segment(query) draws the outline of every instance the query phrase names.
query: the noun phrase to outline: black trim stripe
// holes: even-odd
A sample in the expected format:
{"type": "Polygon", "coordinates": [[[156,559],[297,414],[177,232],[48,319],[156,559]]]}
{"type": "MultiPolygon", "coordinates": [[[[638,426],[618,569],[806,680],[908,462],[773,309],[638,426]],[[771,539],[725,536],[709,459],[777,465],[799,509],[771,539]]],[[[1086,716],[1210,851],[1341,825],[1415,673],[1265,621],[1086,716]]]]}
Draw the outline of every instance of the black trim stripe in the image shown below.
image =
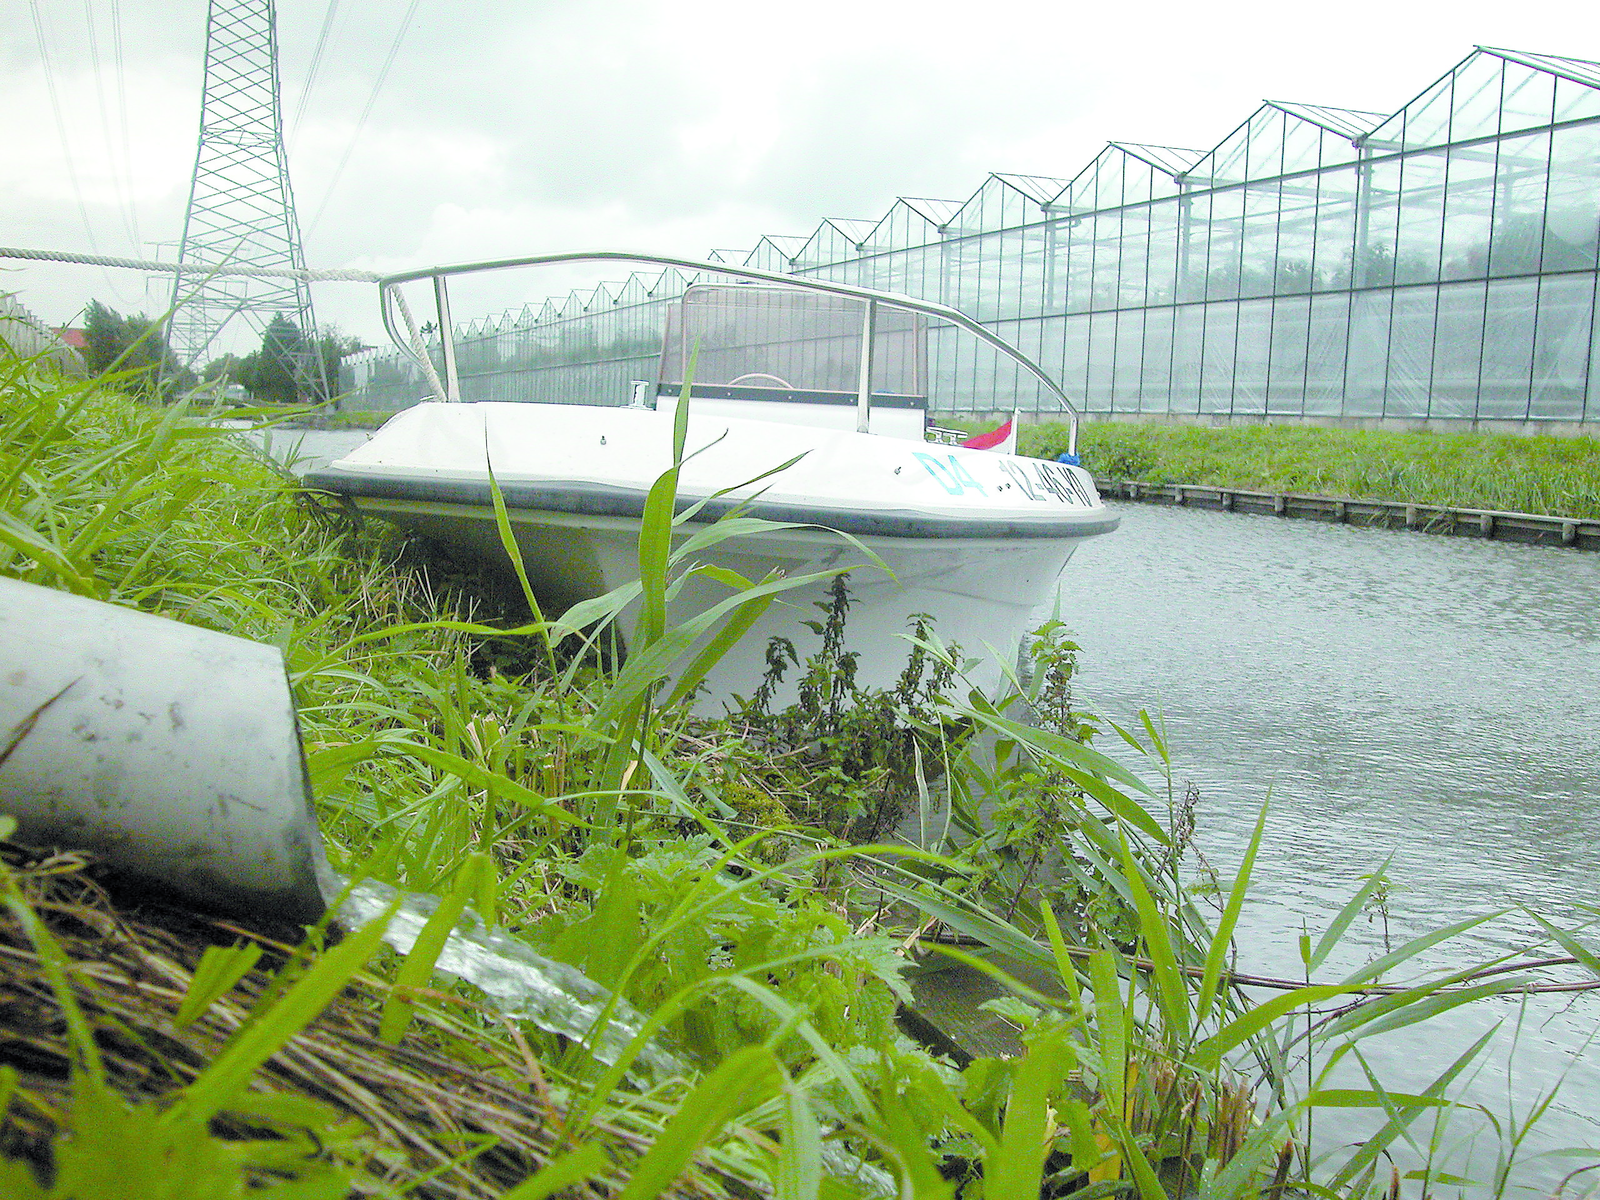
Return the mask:
{"type": "MultiPolygon", "coordinates": [[[[742,505],[743,514],[773,521],[816,525],[860,536],[943,539],[1013,538],[1022,539],[1088,537],[1117,529],[1121,519],[1105,513],[1085,521],[1082,516],[1050,515],[1032,519],[992,519],[939,516],[896,510],[869,512],[812,505],[757,500],[742,505]]],[[[354,498],[452,504],[493,509],[492,494],[486,479],[381,475],[327,467],[307,472],[303,479],[308,487],[354,498]]],[[[508,479],[499,486],[508,509],[630,518],[642,517],[648,490],[577,481],[520,482],[508,479]]],[[[721,498],[707,502],[694,519],[697,523],[712,523],[742,504],[735,499],[721,498]]],[[[680,496],[676,504],[679,513],[701,498],[680,496]]]]}
{"type": "MultiPolygon", "coordinates": [[[[712,385],[696,383],[691,386],[691,398],[700,398],[763,402],[810,404],[831,406],[856,407],[860,397],[854,392],[770,388],[754,386],[712,385]]],[[[873,392],[871,399],[871,407],[920,410],[926,411],[928,405],[927,396],[873,392]]],[[[658,383],[657,395],[675,398],[681,394],[682,383],[658,383]]]]}

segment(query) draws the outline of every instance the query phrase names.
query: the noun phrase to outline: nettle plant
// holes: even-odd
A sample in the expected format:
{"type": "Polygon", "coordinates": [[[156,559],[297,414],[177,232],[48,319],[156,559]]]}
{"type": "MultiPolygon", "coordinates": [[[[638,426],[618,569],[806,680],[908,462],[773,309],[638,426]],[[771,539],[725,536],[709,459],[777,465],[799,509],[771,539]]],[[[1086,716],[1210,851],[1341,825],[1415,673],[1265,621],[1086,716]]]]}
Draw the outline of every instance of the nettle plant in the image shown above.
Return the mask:
{"type": "Polygon", "coordinates": [[[725,748],[738,750],[719,764],[719,778],[750,816],[779,817],[850,843],[872,842],[892,832],[918,794],[918,764],[937,762],[948,746],[961,740],[967,726],[942,703],[956,675],[954,661],[929,647],[932,619],[926,613],[913,616],[907,637],[910,645],[906,665],[891,688],[862,686],[856,675],[858,653],[845,649],[845,631],[851,601],[847,575],[831,581],[828,601],[815,601],[821,619],[804,622],[821,642],[802,664],[794,641],[779,636],[768,642],[765,675],[749,700],[716,726],[725,748]],[[791,668],[799,670],[793,703],[774,710],[774,698],[791,668]]]}

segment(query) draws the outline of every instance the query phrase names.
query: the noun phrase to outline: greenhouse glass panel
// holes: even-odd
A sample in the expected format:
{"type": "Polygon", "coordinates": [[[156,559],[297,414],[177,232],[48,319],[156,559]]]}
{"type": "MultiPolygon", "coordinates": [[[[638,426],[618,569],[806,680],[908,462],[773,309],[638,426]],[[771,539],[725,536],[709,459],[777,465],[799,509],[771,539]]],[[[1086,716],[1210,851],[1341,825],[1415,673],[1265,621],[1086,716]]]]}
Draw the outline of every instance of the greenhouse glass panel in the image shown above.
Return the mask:
{"type": "Polygon", "coordinates": [[[1115,367],[1117,316],[1116,312],[1096,312],[1090,318],[1089,347],[1085,395],[1090,408],[1096,411],[1109,411],[1111,404],[1113,375],[1115,367]]]}
{"type": "Polygon", "coordinates": [[[1554,119],[1557,123],[1572,120],[1600,117],[1600,89],[1564,79],[1557,79],[1555,100],[1554,119]]]}
{"type": "Polygon", "coordinates": [[[1213,194],[1209,227],[1206,233],[1208,242],[1206,298],[1211,300],[1236,298],[1239,292],[1245,193],[1241,187],[1213,194]]]}
{"type": "Polygon", "coordinates": [[[1200,411],[1200,393],[1202,352],[1205,329],[1205,305],[1194,304],[1182,306],[1174,311],[1173,347],[1169,411],[1194,413],[1200,411]]]}
{"type": "Polygon", "coordinates": [[[1500,142],[1496,201],[1490,256],[1490,275],[1497,276],[1530,274],[1539,270],[1543,237],[1551,135],[1546,132],[1504,139],[1500,142]]]}
{"type": "Polygon", "coordinates": [[[1117,306],[1141,306],[1149,301],[1149,287],[1147,269],[1150,241],[1147,224],[1151,213],[1147,206],[1122,210],[1118,287],[1115,299],[1117,306]]]}
{"type": "Polygon", "coordinates": [[[1281,297],[1275,301],[1272,317],[1266,411],[1273,414],[1296,415],[1303,410],[1307,360],[1307,345],[1312,301],[1309,296],[1281,297]]]}
{"type": "Polygon", "coordinates": [[[1158,308],[1145,311],[1143,327],[1143,348],[1139,382],[1140,399],[1139,406],[1141,411],[1166,411],[1169,407],[1172,365],[1174,308],[1158,308]]]}
{"type": "Polygon", "coordinates": [[[1304,410],[1307,415],[1328,416],[1337,415],[1342,411],[1351,319],[1350,308],[1352,297],[1348,292],[1312,297],[1307,346],[1306,389],[1304,410]]]}
{"type": "Polygon", "coordinates": [[[1480,278],[1487,274],[1495,198],[1496,156],[1492,144],[1452,148],[1448,155],[1448,175],[1442,249],[1441,278],[1446,280],[1480,278]]]}
{"type": "Polygon", "coordinates": [[[1101,164],[1118,151],[1109,146],[1071,180],[1062,194],[1053,200],[1052,207],[1058,211],[1066,211],[1074,214],[1094,210],[1095,178],[1101,164]]]}
{"type": "Polygon", "coordinates": [[[1087,384],[1087,368],[1089,349],[1089,315],[1075,315],[1063,319],[1061,331],[1062,355],[1063,367],[1060,382],[1069,397],[1080,398],[1084,396],[1087,384]]]}
{"type": "Polygon", "coordinates": [[[1318,211],[1315,201],[1315,184],[1313,179],[1297,180],[1284,180],[1280,187],[1281,210],[1279,214],[1277,256],[1274,268],[1273,290],[1279,294],[1305,293],[1313,290],[1313,262],[1316,246],[1316,226],[1318,211]],[[1306,193],[1309,184],[1309,198],[1306,193]]]}
{"type": "Polygon", "coordinates": [[[1049,225],[1032,225],[1019,233],[1015,312],[1020,316],[1036,316],[1046,312],[1046,281],[1050,248],[1053,236],[1049,225]]]}
{"type": "Polygon", "coordinates": [[[1039,356],[1037,360],[1042,369],[1054,379],[1061,380],[1065,374],[1065,366],[1062,360],[1062,326],[1064,318],[1057,316],[1050,316],[1032,322],[1038,331],[1039,356]]]}
{"type": "Polygon", "coordinates": [[[1384,286],[1393,282],[1401,164],[1397,157],[1369,163],[1363,168],[1366,184],[1357,205],[1357,238],[1354,285],[1358,287],[1384,286]]]}
{"type": "Polygon", "coordinates": [[[1551,420],[1579,420],[1583,412],[1593,314],[1594,282],[1590,276],[1548,276],[1540,280],[1534,345],[1530,418],[1551,420]]]}
{"type": "Polygon", "coordinates": [[[1285,124],[1282,151],[1282,171],[1286,174],[1317,169],[1322,163],[1322,145],[1325,131],[1310,122],[1291,117],[1285,124]]]}
{"type": "Polygon", "coordinates": [[[1445,205],[1447,157],[1442,153],[1424,152],[1407,156],[1402,162],[1402,180],[1394,277],[1397,284],[1429,282],[1439,279],[1441,246],[1445,205]]]}
{"type": "Polygon", "coordinates": [[[1505,63],[1495,56],[1480,53],[1461,66],[1455,74],[1454,113],[1449,133],[1449,140],[1455,142],[1495,136],[1500,130],[1500,107],[1505,63]]]}
{"type": "Polygon", "coordinates": [[[1271,299],[1243,301],[1237,307],[1237,329],[1234,346],[1234,363],[1231,412],[1235,414],[1264,415],[1267,411],[1268,382],[1272,345],[1273,303],[1271,299]]]}
{"type": "Polygon", "coordinates": [[[1249,178],[1248,161],[1251,123],[1247,122],[1228,136],[1206,157],[1184,174],[1185,180],[1201,187],[1218,188],[1240,183],[1249,178]]]}
{"type": "Polygon", "coordinates": [[[1088,222],[1093,228],[1094,247],[1092,308],[1099,309],[1114,307],[1118,298],[1122,217],[1120,210],[1098,214],[1088,222]]]}
{"type": "Polygon", "coordinates": [[[1382,416],[1389,346],[1389,323],[1393,294],[1388,288],[1357,293],[1352,297],[1345,381],[1344,413],[1356,416],[1382,416]]]}
{"type": "Polygon", "coordinates": [[[1092,218],[1074,218],[1067,223],[1067,238],[1058,240],[1058,245],[1065,244],[1066,264],[1060,275],[1065,291],[1063,310],[1072,313],[1089,311],[1093,294],[1094,247],[1094,227],[1092,218]]]}
{"type": "Polygon", "coordinates": [[[1149,229],[1149,244],[1146,269],[1147,289],[1146,302],[1150,304],[1171,304],[1177,299],[1176,288],[1178,253],[1178,202],[1175,198],[1152,203],[1147,209],[1149,229]]]}
{"type": "Polygon", "coordinates": [[[1534,279],[1508,279],[1491,281],[1486,291],[1483,358],[1479,389],[1478,419],[1526,419],[1530,394],[1532,349],[1538,281],[1534,279]]]}
{"type": "Polygon", "coordinates": [[[1239,277],[1239,295],[1244,296],[1270,295],[1273,291],[1278,253],[1280,211],[1282,207],[1279,182],[1250,184],[1244,192],[1245,212],[1241,238],[1241,259],[1239,277]]]}
{"type": "Polygon", "coordinates": [[[1043,311],[1053,313],[1065,312],[1067,307],[1066,288],[1068,262],[1067,258],[1071,234],[1067,221],[1055,220],[1042,225],[1044,261],[1043,265],[1042,296],[1043,311]]]}
{"type": "MultiPolygon", "coordinates": [[[[985,240],[985,255],[989,256],[986,273],[992,281],[995,292],[992,302],[997,319],[1014,320],[1024,315],[1028,280],[1025,250],[1028,240],[1028,228],[1039,229],[1035,226],[1010,230],[991,236],[985,240]]],[[[1033,279],[1038,279],[1037,266],[1033,279]]]]}
{"type": "Polygon", "coordinates": [[[1592,324],[1590,352],[1583,419],[1587,421],[1600,421],[1600,297],[1595,300],[1596,315],[1592,324]]]}
{"type": "Polygon", "coordinates": [[[1313,286],[1318,290],[1346,289],[1351,283],[1358,167],[1352,166],[1322,173],[1319,177],[1313,269],[1313,286]]]}
{"type": "Polygon", "coordinates": [[[1131,309],[1117,313],[1117,335],[1112,386],[1111,407],[1113,411],[1138,411],[1140,407],[1141,364],[1144,351],[1143,327],[1145,314],[1143,310],[1131,309]]]}
{"type": "Polygon", "coordinates": [[[1419,418],[1428,416],[1437,302],[1437,287],[1403,287],[1395,291],[1391,313],[1384,407],[1384,415],[1392,417],[1419,418]]]}
{"type": "Polygon", "coordinates": [[[1553,131],[1551,135],[1551,162],[1541,264],[1544,271],[1593,270],[1596,265],[1596,240],[1600,225],[1600,187],[1596,184],[1600,171],[1600,124],[1587,124],[1553,131]]]}
{"type": "Polygon", "coordinates": [[[1219,302],[1205,305],[1200,387],[1200,412],[1218,414],[1231,412],[1235,369],[1235,350],[1239,305],[1231,302],[1219,302]]]}
{"type": "Polygon", "coordinates": [[[1153,170],[1148,164],[1119,150],[1117,156],[1119,167],[1123,182],[1121,203],[1127,205],[1144,203],[1150,200],[1153,194],[1153,170]]]}
{"type": "Polygon", "coordinates": [[[1007,315],[1001,312],[999,300],[1003,282],[998,276],[997,268],[1004,262],[998,243],[1003,235],[996,234],[967,239],[964,250],[971,264],[970,287],[964,273],[962,309],[981,322],[991,323],[1007,315]]]}
{"type": "Polygon", "coordinates": [[[1085,198],[1086,203],[1096,209],[1103,209],[1115,207],[1123,203],[1124,175],[1126,156],[1119,151],[1109,149],[1095,160],[1092,191],[1085,198]]]}
{"type": "Polygon", "coordinates": [[[1178,241],[1177,268],[1178,287],[1177,298],[1180,302],[1202,300],[1205,294],[1208,248],[1208,230],[1211,213],[1212,196],[1209,192],[1196,195],[1186,195],[1179,198],[1177,237],[1178,241]]]}
{"type": "Polygon", "coordinates": [[[1505,66],[1503,89],[1500,105],[1501,114],[1500,127],[1501,134],[1548,126],[1552,121],[1556,78],[1552,75],[1517,64],[1508,62],[1505,66]]]}
{"type": "Polygon", "coordinates": [[[1451,90],[1454,72],[1437,82],[1398,113],[1386,120],[1360,141],[1362,146],[1370,151],[1381,151],[1405,147],[1438,145],[1448,140],[1451,90]]]}
{"type": "Polygon", "coordinates": [[[1257,180],[1274,178],[1284,173],[1285,115],[1279,110],[1265,105],[1252,117],[1248,127],[1246,179],[1257,180]]]}

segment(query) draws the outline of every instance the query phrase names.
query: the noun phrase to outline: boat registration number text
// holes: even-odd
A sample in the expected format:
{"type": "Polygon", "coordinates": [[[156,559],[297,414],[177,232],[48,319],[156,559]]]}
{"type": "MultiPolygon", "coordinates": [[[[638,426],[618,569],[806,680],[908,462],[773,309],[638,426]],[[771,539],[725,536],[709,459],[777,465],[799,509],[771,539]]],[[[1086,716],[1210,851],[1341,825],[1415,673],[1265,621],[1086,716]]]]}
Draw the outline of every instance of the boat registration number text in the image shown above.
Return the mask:
{"type": "Polygon", "coordinates": [[[997,492],[1013,486],[1031,501],[1041,503],[1053,502],[1076,506],[1093,506],[1094,500],[1077,476],[1065,466],[1042,460],[1005,458],[998,465],[1007,479],[998,485],[987,487],[974,476],[956,455],[939,456],[917,450],[913,455],[933,479],[950,495],[959,496],[974,493],[989,497],[991,487],[997,492]]]}

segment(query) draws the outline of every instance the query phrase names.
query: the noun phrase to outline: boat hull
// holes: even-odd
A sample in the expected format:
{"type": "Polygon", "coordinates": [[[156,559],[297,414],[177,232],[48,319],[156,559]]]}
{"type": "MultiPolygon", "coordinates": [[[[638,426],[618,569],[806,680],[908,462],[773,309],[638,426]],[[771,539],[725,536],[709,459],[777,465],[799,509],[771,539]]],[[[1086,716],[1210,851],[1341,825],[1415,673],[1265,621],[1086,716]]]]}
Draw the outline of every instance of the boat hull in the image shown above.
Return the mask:
{"type": "MultiPolygon", "coordinates": [[[[851,602],[844,647],[858,655],[857,679],[868,686],[891,686],[911,650],[905,637],[919,613],[932,615],[936,635],[976,660],[967,678],[985,690],[999,684],[1037,610],[1053,601],[1066,562],[1079,542],[1116,527],[1081,470],[981,451],[955,450],[878,436],[729,420],[690,422],[690,448],[706,447],[682,472],[678,507],[705,502],[675,537],[732,510],[787,523],[722,541],[704,557],[749,579],[849,569],[851,602]],[[750,477],[799,454],[802,462],[760,483],[719,497],[716,484],[750,477]]],[[[312,485],[345,494],[360,510],[504,567],[509,566],[497,526],[486,465],[490,460],[530,582],[549,616],[639,578],[638,541],[645,495],[670,456],[670,424],[655,413],[573,406],[456,405],[384,444],[384,432],[350,458],[306,477],[312,485]],[[472,408],[520,411],[471,414],[472,408]]],[[[761,682],[769,639],[787,637],[803,659],[819,642],[808,626],[828,598],[828,581],[784,592],[708,677],[703,709],[752,693],[761,682]]],[[[726,585],[700,576],[685,581],[668,612],[669,622],[685,621],[731,595],[726,585]]]]}
{"type": "MultiPolygon", "coordinates": [[[[968,673],[971,684],[987,689],[998,684],[1037,611],[1053,601],[1064,567],[1081,538],[1043,540],[862,537],[859,541],[882,561],[882,568],[836,532],[807,528],[744,536],[715,548],[715,562],[754,580],[776,569],[788,577],[849,567],[850,610],[845,632],[845,649],[858,655],[858,682],[870,686],[890,687],[904,666],[912,646],[905,639],[918,613],[932,614],[937,636],[977,660],[968,673]]],[[[639,520],[511,509],[508,515],[530,582],[549,616],[638,579],[639,520]]],[[[761,682],[769,641],[776,636],[790,639],[803,659],[820,641],[803,622],[819,618],[817,605],[828,606],[829,584],[814,583],[783,593],[707,678],[707,696],[713,706],[732,696],[748,697],[761,682]]],[[[493,509],[430,502],[357,499],[359,509],[486,561],[506,563],[493,509]]],[[[668,609],[669,624],[688,620],[729,596],[729,589],[704,578],[688,581],[668,609]]]]}

